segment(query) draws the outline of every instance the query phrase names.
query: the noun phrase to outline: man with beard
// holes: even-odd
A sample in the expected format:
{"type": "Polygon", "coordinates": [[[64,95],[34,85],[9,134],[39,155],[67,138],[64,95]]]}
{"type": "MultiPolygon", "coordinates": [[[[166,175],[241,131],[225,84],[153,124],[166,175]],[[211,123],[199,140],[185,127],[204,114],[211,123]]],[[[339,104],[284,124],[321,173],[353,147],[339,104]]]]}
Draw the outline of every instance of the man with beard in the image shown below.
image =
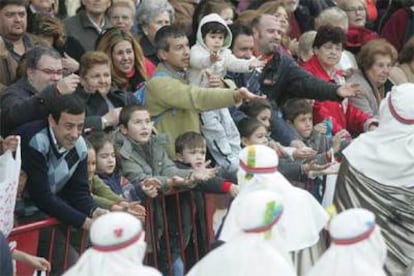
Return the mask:
{"type": "Polygon", "coordinates": [[[359,91],[359,86],[352,84],[345,84],[341,86],[326,82],[312,76],[299,67],[295,61],[290,57],[279,52],[278,50],[282,37],[282,32],[280,22],[272,15],[264,14],[253,20],[252,25],[255,44],[255,52],[256,56],[261,56],[269,61],[263,69],[260,81],[261,83],[261,91],[265,94],[275,107],[280,106],[289,98],[295,97],[322,100],[331,100],[340,102],[341,98],[355,96],[359,91]]]}

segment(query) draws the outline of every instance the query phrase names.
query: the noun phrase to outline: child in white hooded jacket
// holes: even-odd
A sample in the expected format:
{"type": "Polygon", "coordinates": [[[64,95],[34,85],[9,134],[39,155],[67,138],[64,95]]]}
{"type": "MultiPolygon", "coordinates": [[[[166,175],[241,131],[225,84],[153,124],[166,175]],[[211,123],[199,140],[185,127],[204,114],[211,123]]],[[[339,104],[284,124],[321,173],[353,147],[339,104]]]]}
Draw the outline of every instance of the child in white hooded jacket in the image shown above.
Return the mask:
{"type": "Polygon", "coordinates": [[[264,62],[257,58],[253,58],[248,60],[244,59],[240,59],[234,56],[229,48],[232,41],[232,34],[225,22],[218,14],[214,13],[202,17],[197,32],[197,40],[194,46],[191,47],[190,58],[190,64],[189,77],[191,84],[205,87],[207,83],[207,75],[209,72],[218,74],[222,77],[224,77],[227,71],[243,73],[249,72],[255,68],[264,66],[264,62]]]}
{"type": "MultiPolygon", "coordinates": [[[[231,44],[232,39],[232,35],[230,30],[223,19],[217,14],[213,13],[206,16],[201,19],[197,35],[197,42],[191,49],[189,77],[191,84],[204,87],[208,85],[208,74],[211,73],[219,74],[222,78],[226,75],[227,70],[234,72],[248,72],[256,67],[263,67],[263,61],[255,58],[249,60],[236,58],[228,48],[231,44]]],[[[235,182],[239,162],[238,157],[240,150],[240,136],[236,126],[227,108],[223,108],[201,113],[200,119],[201,123],[201,131],[205,139],[208,150],[218,166],[220,167],[220,175],[235,182]]]]}

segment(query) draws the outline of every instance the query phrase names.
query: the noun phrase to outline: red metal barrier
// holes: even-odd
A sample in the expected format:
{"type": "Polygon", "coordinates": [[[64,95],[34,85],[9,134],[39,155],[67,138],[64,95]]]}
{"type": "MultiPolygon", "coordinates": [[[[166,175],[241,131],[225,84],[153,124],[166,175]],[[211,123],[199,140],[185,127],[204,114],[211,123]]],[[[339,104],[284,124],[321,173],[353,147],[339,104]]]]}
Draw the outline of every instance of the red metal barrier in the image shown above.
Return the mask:
{"type": "MultiPolygon", "coordinates": [[[[172,275],[172,246],[178,246],[180,256],[184,264],[186,271],[206,253],[214,239],[214,235],[212,227],[212,220],[215,209],[215,195],[196,195],[194,191],[181,191],[179,192],[172,192],[166,195],[161,195],[154,199],[148,199],[145,203],[147,210],[147,215],[145,223],[146,237],[148,248],[145,263],[161,270],[163,265],[160,259],[162,259],[167,270],[163,272],[172,275]],[[184,226],[185,223],[189,223],[191,228],[191,235],[189,241],[186,241],[184,226]],[[204,218],[205,227],[201,230],[199,218],[204,218]],[[183,206],[189,206],[188,214],[184,214],[183,206]],[[178,239],[172,232],[175,228],[178,234],[178,239]],[[189,215],[190,221],[184,221],[187,215],[189,215]],[[164,248],[164,252],[160,254],[160,248],[164,248]],[[200,210],[197,206],[205,206],[200,210]],[[169,225],[173,221],[177,225],[169,225]],[[171,234],[175,240],[171,242],[171,234]],[[200,200],[204,202],[196,202],[200,200]]],[[[69,249],[73,244],[72,227],[66,227],[66,230],[55,218],[49,218],[44,220],[20,226],[14,228],[8,239],[17,242],[17,249],[37,256],[39,243],[39,231],[50,230],[50,243],[48,246],[48,259],[54,267],[53,258],[60,252],[54,252],[55,248],[55,236],[64,232],[65,242],[63,262],[63,271],[68,268],[68,259],[69,249]]],[[[33,275],[33,269],[25,264],[17,262],[17,275],[33,275]]],[[[87,232],[83,231],[79,246],[75,246],[79,252],[83,252],[86,248],[87,244],[87,232]]]]}
{"type": "MultiPolygon", "coordinates": [[[[42,229],[54,226],[60,224],[57,220],[53,218],[48,219],[28,224],[15,227],[11,233],[8,238],[9,241],[16,241],[17,245],[16,249],[20,250],[33,255],[37,254],[38,243],[39,239],[39,231],[42,229]]],[[[18,261],[16,265],[17,275],[33,275],[34,271],[31,267],[26,264],[18,261]]]]}

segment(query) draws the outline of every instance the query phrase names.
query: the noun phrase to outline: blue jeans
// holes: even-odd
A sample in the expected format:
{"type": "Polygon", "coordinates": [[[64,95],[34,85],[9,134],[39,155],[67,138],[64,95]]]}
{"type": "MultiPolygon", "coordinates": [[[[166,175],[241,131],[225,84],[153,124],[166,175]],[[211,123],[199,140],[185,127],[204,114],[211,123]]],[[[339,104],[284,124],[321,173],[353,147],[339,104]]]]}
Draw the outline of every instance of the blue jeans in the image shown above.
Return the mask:
{"type": "Polygon", "coordinates": [[[184,265],[182,260],[181,257],[179,257],[174,261],[172,269],[173,273],[173,276],[184,276],[184,265]]]}

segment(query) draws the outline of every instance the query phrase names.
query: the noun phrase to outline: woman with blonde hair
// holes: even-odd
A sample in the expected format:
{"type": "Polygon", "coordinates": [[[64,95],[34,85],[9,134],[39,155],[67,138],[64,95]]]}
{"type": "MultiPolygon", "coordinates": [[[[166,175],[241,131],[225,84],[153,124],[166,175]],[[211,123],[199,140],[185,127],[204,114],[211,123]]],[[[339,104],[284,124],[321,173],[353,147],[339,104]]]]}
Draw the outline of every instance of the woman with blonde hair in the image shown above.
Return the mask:
{"type": "Polygon", "coordinates": [[[347,15],[349,20],[349,24],[347,32],[347,36],[346,49],[356,55],[365,44],[370,41],[377,38],[378,36],[375,32],[367,28],[366,27],[368,13],[366,3],[364,0],[348,0],[344,1],[340,1],[338,4],[338,7],[345,11],[347,15]]]}
{"type": "Polygon", "coordinates": [[[145,81],[151,76],[155,69],[155,65],[145,57],[140,46],[134,38],[131,33],[122,30],[117,28],[111,28],[98,39],[97,50],[105,53],[110,57],[111,61],[112,86],[125,91],[132,92],[136,91],[142,84],[145,81]]]}
{"type": "Polygon", "coordinates": [[[130,31],[134,23],[134,19],[136,12],[135,6],[133,0],[113,0],[111,6],[108,10],[108,15],[111,22],[113,26],[121,29],[125,31],[130,31]]]}

